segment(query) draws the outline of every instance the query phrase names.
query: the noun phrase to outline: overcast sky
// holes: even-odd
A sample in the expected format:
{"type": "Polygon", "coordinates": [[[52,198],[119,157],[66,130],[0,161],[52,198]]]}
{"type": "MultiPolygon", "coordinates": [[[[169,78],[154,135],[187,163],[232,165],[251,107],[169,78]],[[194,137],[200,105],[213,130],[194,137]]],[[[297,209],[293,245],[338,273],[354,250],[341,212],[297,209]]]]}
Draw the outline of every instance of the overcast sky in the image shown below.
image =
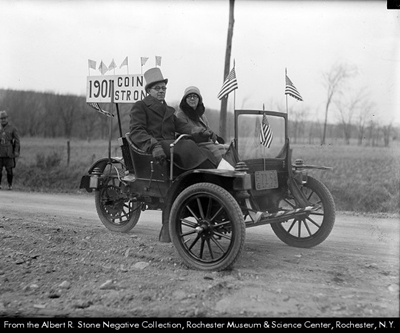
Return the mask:
{"type": "MultiPolygon", "coordinates": [[[[142,71],[155,66],[155,56],[162,56],[161,71],[169,80],[167,98],[169,104],[179,101],[185,88],[190,85],[197,85],[202,93],[206,107],[220,109],[220,103],[217,96],[222,85],[229,14],[229,1],[180,0],[81,1],[0,0],[0,88],[45,91],[86,95],[86,79],[88,75],[88,58],[109,65],[113,59],[117,65],[116,74],[141,74],[140,57],[150,57],[142,71]],[[118,68],[128,55],[129,67],[118,68]]],[[[359,74],[347,91],[352,94],[365,87],[369,100],[375,104],[373,119],[385,124],[391,121],[400,125],[400,29],[399,10],[386,10],[386,1],[264,1],[236,0],[231,66],[234,60],[239,88],[229,96],[228,109],[239,108],[275,108],[276,104],[285,106],[285,68],[303,98],[303,103],[289,97],[289,104],[293,111],[308,108],[311,117],[323,120],[326,90],[323,86],[322,73],[329,71],[336,62],[358,67],[359,74]]],[[[329,120],[338,121],[337,113],[332,109],[329,120]]],[[[99,71],[91,69],[90,75],[100,75],[99,71]]]]}

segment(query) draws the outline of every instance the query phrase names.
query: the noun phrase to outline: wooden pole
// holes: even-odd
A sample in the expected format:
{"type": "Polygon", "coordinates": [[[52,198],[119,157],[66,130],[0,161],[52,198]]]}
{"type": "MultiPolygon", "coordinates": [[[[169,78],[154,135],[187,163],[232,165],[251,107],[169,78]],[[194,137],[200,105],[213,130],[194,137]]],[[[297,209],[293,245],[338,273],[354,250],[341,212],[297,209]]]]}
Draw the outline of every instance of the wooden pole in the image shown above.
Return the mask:
{"type": "MultiPolygon", "coordinates": [[[[232,43],[233,30],[234,22],[234,0],[229,0],[229,20],[227,40],[227,44],[225,58],[225,62],[223,82],[225,81],[225,79],[229,74],[232,43]]],[[[228,97],[224,97],[221,101],[220,120],[219,129],[220,136],[226,139],[227,129],[227,103],[228,97]]]]}
{"type": "MultiPolygon", "coordinates": [[[[286,105],[286,109],[287,117],[288,119],[288,96],[285,92],[286,105]]],[[[288,68],[285,68],[285,87],[286,85],[287,69],[288,68]]]]}
{"type": "MultiPolygon", "coordinates": [[[[109,117],[109,135],[108,152],[108,157],[110,163],[111,161],[111,149],[112,133],[112,120],[113,116],[109,117]]],[[[111,107],[112,109],[112,105],[111,103],[111,107]]],[[[112,114],[112,111],[111,112],[112,114]]]]}
{"type": "Polygon", "coordinates": [[[122,137],[123,136],[121,122],[119,108],[118,103],[115,103],[116,107],[117,113],[118,124],[120,137],[122,137]]]}

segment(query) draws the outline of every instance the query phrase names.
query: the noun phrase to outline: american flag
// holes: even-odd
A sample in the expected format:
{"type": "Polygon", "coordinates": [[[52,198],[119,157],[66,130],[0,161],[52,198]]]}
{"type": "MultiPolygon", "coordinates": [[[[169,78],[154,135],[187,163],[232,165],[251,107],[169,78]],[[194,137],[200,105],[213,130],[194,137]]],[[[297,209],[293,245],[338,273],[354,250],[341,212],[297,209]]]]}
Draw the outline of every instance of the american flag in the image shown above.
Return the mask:
{"type": "Polygon", "coordinates": [[[217,97],[217,98],[221,100],[223,97],[227,97],[229,93],[233,91],[238,88],[237,80],[236,78],[235,67],[233,67],[233,68],[225,80],[221,89],[217,97]]]}
{"type": "Polygon", "coordinates": [[[260,143],[268,148],[271,146],[272,140],[273,138],[273,134],[269,124],[267,118],[265,114],[263,114],[263,117],[260,132],[260,143]]]}
{"type": "Polygon", "coordinates": [[[296,88],[293,84],[291,80],[289,79],[287,75],[285,75],[286,79],[286,83],[285,94],[288,94],[296,99],[300,101],[304,101],[303,100],[300,94],[296,88]]]}
{"type": "Polygon", "coordinates": [[[102,109],[101,108],[99,104],[98,103],[88,102],[87,104],[99,112],[109,117],[114,117],[114,114],[109,113],[109,112],[102,109]]]}
{"type": "Polygon", "coordinates": [[[253,141],[253,145],[255,149],[256,148],[258,147],[260,142],[259,137],[261,129],[261,125],[259,117],[256,117],[255,122],[254,143],[253,141]]]}

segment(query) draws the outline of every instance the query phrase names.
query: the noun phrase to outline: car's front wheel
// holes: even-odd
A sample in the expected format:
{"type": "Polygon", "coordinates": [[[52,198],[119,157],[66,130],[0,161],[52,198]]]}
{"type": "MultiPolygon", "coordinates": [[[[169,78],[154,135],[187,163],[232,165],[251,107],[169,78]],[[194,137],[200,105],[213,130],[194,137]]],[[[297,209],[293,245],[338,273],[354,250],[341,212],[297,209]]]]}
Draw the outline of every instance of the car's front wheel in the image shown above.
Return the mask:
{"type": "Polygon", "coordinates": [[[229,192],[217,185],[210,183],[198,183],[188,187],[179,194],[172,206],[170,215],[169,228],[171,239],[178,253],[186,265],[195,269],[207,271],[217,271],[230,268],[238,259],[243,248],[245,239],[245,226],[242,212],[237,202],[229,192]]]}
{"type": "MultiPolygon", "coordinates": [[[[277,237],[285,243],[291,246],[303,248],[311,248],[323,242],[329,235],[333,227],[335,219],[335,206],[333,198],[331,194],[324,184],[308,175],[306,184],[301,185],[300,189],[312,208],[310,212],[305,216],[300,218],[296,217],[280,223],[272,223],[271,226],[277,237]]],[[[283,210],[291,210],[299,208],[291,193],[290,195],[281,202],[280,207],[283,210]]]]}

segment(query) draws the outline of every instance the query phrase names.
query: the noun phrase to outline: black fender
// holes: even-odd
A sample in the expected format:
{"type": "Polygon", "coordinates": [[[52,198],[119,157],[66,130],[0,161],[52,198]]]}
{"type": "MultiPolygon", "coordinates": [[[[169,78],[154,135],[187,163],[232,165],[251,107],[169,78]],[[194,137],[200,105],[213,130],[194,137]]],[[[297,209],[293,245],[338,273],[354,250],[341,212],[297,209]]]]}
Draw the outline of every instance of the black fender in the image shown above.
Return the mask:
{"type": "Polygon", "coordinates": [[[192,169],[194,170],[189,170],[175,178],[167,192],[166,199],[163,206],[162,217],[163,221],[167,221],[169,218],[171,208],[173,203],[180,192],[185,188],[193,184],[201,182],[209,182],[221,186],[229,192],[236,191],[246,191],[251,189],[251,175],[244,172],[230,170],[210,169],[192,169]]]}
{"type": "Polygon", "coordinates": [[[100,169],[100,170],[102,174],[104,170],[108,163],[119,163],[123,165],[124,165],[124,163],[123,158],[119,157],[112,157],[110,158],[103,158],[96,161],[90,166],[88,170],[88,174],[84,175],[81,179],[79,188],[82,189],[84,188],[89,193],[93,191],[93,190],[90,186],[90,179],[94,169],[96,168],[100,169]]]}
{"type": "Polygon", "coordinates": [[[302,185],[307,183],[308,177],[307,170],[315,169],[322,170],[332,170],[332,167],[311,165],[306,165],[302,159],[296,159],[295,163],[292,166],[293,168],[289,175],[288,185],[297,202],[300,207],[305,207],[310,204],[305,197],[300,189],[302,185]]]}
{"type": "Polygon", "coordinates": [[[123,158],[119,157],[110,157],[112,158],[105,157],[107,158],[103,158],[96,161],[90,166],[88,170],[88,174],[91,174],[96,167],[97,167],[103,172],[107,164],[112,163],[119,163],[123,165],[124,165],[124,163],[123,158]]]}

